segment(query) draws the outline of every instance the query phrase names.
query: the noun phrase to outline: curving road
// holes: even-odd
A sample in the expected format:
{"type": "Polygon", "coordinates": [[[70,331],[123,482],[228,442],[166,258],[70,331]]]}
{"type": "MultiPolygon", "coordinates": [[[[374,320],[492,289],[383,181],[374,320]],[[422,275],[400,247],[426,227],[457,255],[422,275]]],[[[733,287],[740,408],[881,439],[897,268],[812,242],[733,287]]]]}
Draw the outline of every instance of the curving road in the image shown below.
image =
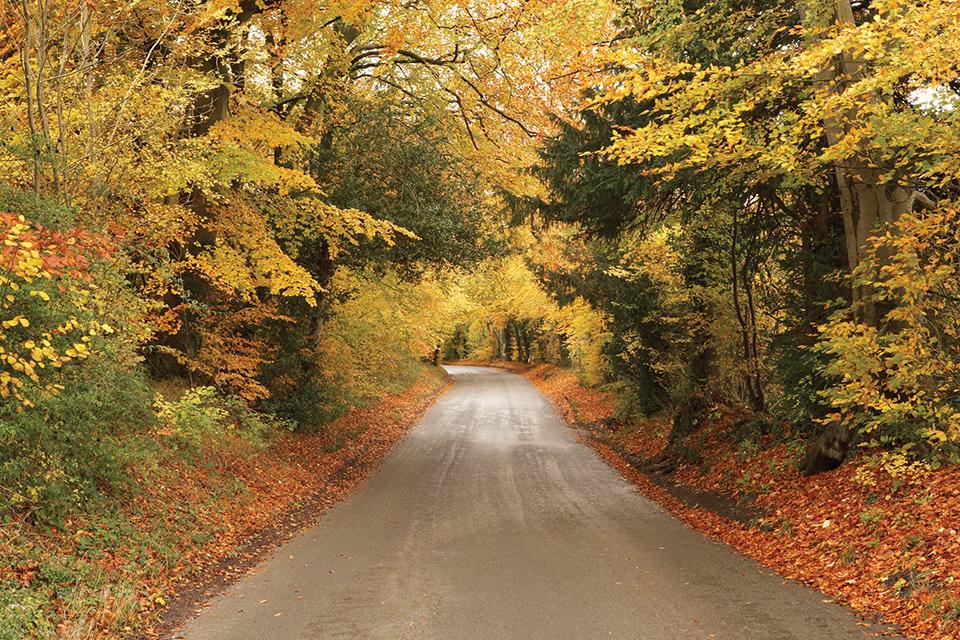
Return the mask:
{"type": "Polygon", "coordinates": [[[825,596],[784,580],[683,526],[638,493],[564,427],[544,398],[522,377],[496,369],[449,366],[458,381],[387,458],[378,472],[351,498],[261,564],[259,571],[236,583],[174,637],[190,640],[316,640],[338,639],[535,640],[628,639],[833,640],[874,637],[845,609],[825,602],[825,596]]]}

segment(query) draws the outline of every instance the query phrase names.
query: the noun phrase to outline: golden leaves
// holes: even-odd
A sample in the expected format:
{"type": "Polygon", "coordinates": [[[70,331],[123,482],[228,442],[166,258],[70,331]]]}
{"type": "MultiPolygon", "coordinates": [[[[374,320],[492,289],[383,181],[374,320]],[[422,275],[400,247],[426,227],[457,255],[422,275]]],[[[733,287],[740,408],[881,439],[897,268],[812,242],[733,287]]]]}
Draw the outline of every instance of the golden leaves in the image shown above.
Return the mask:
{"type": "Polygon", "coordinates": [[[18,412],[35,405],[27,391],[29,383],[43,388],[49,393],[56,394],[62,387],[52,382],[44,384],[43,378],[68,362],[89,358],[93,352],[90,342],[93,336],[114,331],[112,327],[94,322],[83,322],[71,313],[86,305],[90,291],[79,286],[77,281],[63,280],[59,277],[68,273],[83,279],[94,255],[105,255],[108,250],[101,239],[84,233],[67,234],[49,231],[25,220],[23,216],[0,214],[2,245],[0,249],[0,398],[16,398],[18,412]]]}
{"type": "Polygon", "coordinates": [[[630,50],[614,54],[614,61],[627,70],[608,81],[604,92],[587,108],[629,98],[649,106],[646,125],[618,132],[605,154],[618,163],[644,165],[650,175],[671,179],[681,170],[722,172],[740,185],[745,181],[761,182],[775,176],[789,184],[819,184],[835,162],[885,168],[884,181],[943,185],[960,175],[957,98],[937,91],[955,76],[955,61],[960,55],[960,27],[957,0],[941,0],[929,3],[886,3],[875,19],[856,26],[807,27],[802,45],[762,51],[753,59],[735,65],[706,67],[670,58],[658,51],[630,50]],[[822,153],[819,141],[828,125],[842,134],[822,153]],[[826,74],[840,56],[857,74],[826,74]],[[888,96],[907,90],[910,104],[893,109],[888,96]]]}
{"type": "Polygon", "coordinates": [[[308,271],[285,253],[271,233],[264,218],[244,200],[236,199],[227,207],[217,209],[213,229],[217,234],[214,243],[186,262],[187,268],[195,269],[223,291],[248,303],[257,301],[257,288],[264,287],[273,295],[285,297],[301,297],[310,305],[316,305],[316,295],[323,289],[308,271]]]}
{"type": "Polygon", "coordinates": [[[299,146],[307,146],[313,142],[311,138],[300,133],[274,113],[247,106],[236,113],[214,124],[208,134],[209,141],[219,148],[236,148],[246,150],[272,163],[274,149],[299,146]]]}
{"type": "Polygon", "coordinates": [[[960,312],[955,301],[960,298],[960,239],[956,230],[960,224],[960,210],[948,206],[929,213],[904,215],[891,229],[871,239],[863,260],[853,274],[854,283],[869,292],[862,304],[885,305],[891,307],[879,328],[857,320],[858,307],[837,312],[822,328],[819,350],[831,356],[826,371],[836,382],[823,392],[824,398],[835,410],[828,418],[854,426],[869,438],[866,443],[874,446],[926,440],[935,451],[944,445],[960,442],[960,410],[954,401],[956,382],[960,375],[960,351],[957,347],[960,312]]]}

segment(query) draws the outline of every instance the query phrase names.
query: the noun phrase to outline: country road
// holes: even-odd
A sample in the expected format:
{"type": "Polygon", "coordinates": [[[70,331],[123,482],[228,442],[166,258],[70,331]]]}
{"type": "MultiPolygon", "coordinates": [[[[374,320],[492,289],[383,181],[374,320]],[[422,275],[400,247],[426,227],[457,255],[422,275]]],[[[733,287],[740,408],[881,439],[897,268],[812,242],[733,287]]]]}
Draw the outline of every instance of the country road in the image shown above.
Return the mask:
{"type": "Polygon", "coordinates": [[[496,369],[450,366],[457,383],[424,417],[357,493],[264,561],[258,570],[232,586],[172,637],[190,640],[304,640],[337,639],[535,640],[628,639],[833,640],[874,637],[847,609],[826,602],[826,597],[783,579],[684,526],[638,493],[588,448],[577,443],[573,431],[564,426],[545,399],[522,377],[496,369]]]}

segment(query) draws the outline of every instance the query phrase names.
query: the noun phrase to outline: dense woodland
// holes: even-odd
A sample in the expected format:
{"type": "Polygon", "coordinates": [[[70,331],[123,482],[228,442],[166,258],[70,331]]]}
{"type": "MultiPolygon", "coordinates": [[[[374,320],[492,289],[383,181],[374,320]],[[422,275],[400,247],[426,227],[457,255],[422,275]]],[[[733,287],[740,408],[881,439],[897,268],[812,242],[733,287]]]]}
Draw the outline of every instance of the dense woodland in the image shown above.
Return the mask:
{"type": "MultiPolygon", "coordinates": [[[[0,307],[0,514],[16,527],[56,527],[141,489],[131,478],[147,476],[169,459],[196,460],[209,447],[240,440],[258,451],[288,433],[317,433],[342,413],[412,385],[439,344],[444,359],[501,359],[569,365],[585,383],[615,390],[621,420],[665,415],[673,425],[663,463],[683,458],[683,440],[722,406],[765,433],[799,442],[796,467],[808,475],[831,470],[857,453],[899,476],[960,463],[960,4],[955,0],[505,0],[140,0],[0,0],[0,307]]],[[[0,637],[43,636],[67,613],[51,613],[15,578],[0,576],[22,614],[0,613],[0,637]]]]}
{"type": "MultiPolygon", "coordinates": [[[[957,161],[960,40],[956,2],[708,2],[624,3],[606,62],[571,118],[555,117],[556,130],[538,148],[540,161],[530,169],[546,188],[546,197],[516,197],[510,205],[532,234],[525,261],[538,283],[518,284],[525,278],[510,268],[501,272],[499,286],[493,354],[525,360],[551,358],[572,363],[590,383],[613,382],[623,391],[626,412],[673,414],[675,442],[694,430],[708,408],[717,404],[742,407],[773,426],[785,420],[817,441],[800,465],[809,474],[837,467],[854,445],[882,448],[891,467],[955,463],[958,432],[957,323],[957,161]],[[550,312],[530,294],[518,297],[515,304],[534,307],[510,308],[511,290],[538,286],[554,301],[550,312]]],[[[460,340],[477,349],[484,329],[475,320],[460,340]]]]}
{"type": "MultiPolygon", "coordinates": [[[[184,2],[4,4],[2,185],[0,208],[4,212],[3,469],[5,508],[54,512],[123,478],[130,451],[153,426],[154,382],[202,388],[209,403],[224,403],[260,429],[314,430],[348,407],[414,380],[419,362],[443,339],[459,312],[449,296],[457,278],[485,260],[510,252],[502,193],[532,193],[535,180],[521,174],[548,122],[545,115],[527,123],[524,113],[545,114],[564,91],[577,96],[578,53],[591,32],[585,3],[524,5],[481,17],[466,5],[360,2],[318,8],[314,2],[184,2]],[[556,80],[558,94],[535,86],[571,71],[575,75],[556,80]]],[[[178,438],[202,435],[173,427],[178,438]]]]}

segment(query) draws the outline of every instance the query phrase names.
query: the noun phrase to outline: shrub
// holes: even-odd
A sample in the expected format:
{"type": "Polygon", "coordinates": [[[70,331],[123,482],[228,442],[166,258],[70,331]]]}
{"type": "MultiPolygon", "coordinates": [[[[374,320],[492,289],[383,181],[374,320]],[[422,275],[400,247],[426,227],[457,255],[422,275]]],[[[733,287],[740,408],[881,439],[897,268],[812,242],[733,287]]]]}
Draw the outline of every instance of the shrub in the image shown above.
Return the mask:
{"type": "Polygon", "coordinates": [[[222,443],[232,434],[255,446],[263,446],[277,431],[291,429],[291,423],[268,413],[259,413],[252,410],[241,399],[220,395],[214,387],[202,386],[192,388],[183,393],[180,398],[170,401],[159,394],[155,397],[154,408],[161,425],[160,433],[166,442],[179,451],[191,456],[200,452],[205,444],[222,443]]]}
{"type": "Polygon", "coordinates": [[[146,383],[137,367],[140,357],[135,351],[149,333],[143,327],[144,303],[133,294],[117,263],[123,259],[106,236],[81,229],[57,227],[71,222],[69,211],[37,197],[6,190],[0,193],[0,203],[12,203],[31,217],[0,212],[0,443],[0,512],[14,509],[43,520],[56,520],[82,501],[125,483],[129,462],[145,453],[137,438],[153,421],[146,383]]]}
{"type": "Polygon", "coordinates": [[[823,422],[838,421],[859,434],[864,445],[898,447],[929,455],[935,461],[956,461],[960,437],[960,234],[960,209],[944,208],[929,213],[905,215],[891,228],[873,238],[863,260],[852,276],[854,285],[867,292],[859,304],[836,312],[822,328],[818,350],[830,358],[826,369],[834,383],[822,393],[832,410],[823,422]],[[879,316],[878,322],[869,322],[871,315],[879,316]]]}
{"type": "Polygon", "coordinates": [[[12,214],[0,213],[0,351],[0,398],[17,400],[19,409],[33,407],[35,400],[32,395],[40,392],[55,393],[61,388],[55,381],[58,369],[69,363],[85,359],[91,354],[91,345],[98,337],[111,334],[115,330],[107,323],[99,321],[91,304],[91,293],[85,283],[94,260],[109,256],[110,249],[103,238],[80,231],[65,233],[44,228],[12,214]]]}
{"type": "Polygon", "coordinates": [[[53,631],[43,611],[45,599],[35,592],[16,588],[11,585],[0,584],[0,640],[21,640],[28,637],[33,637],[41,634],[45,635],[53,631]]]}
{"type": "Polygon", "coordinates": [[[0,415],[0,483],[2,487],[0,510],[15,508],[47,520],[59,518],[71,507],[95,496],[101,491],[118,488],[127,482],[126,469],[143,451],[135,435],[143,433],[152,423],[148,388],[140,372],[124,369],[98,359],[89,366],[66,371],[61,379],[64,390],[57,395],[49,394],[38,401],[35,408],[17,413],[15,402],[7,401],[0,415]]]}
{"type": "Polygon", "coordinates": [[[277,434],[284,431],[293,431],[296,422],[266,411],[257,411],[252,409],[241,399],[234,396],[221,397],[221,405],[227,413],[229,421],[227,428],[227,433],[233,433],[254,446],[264,446],[277,434]]]}
{"type": "Polygon", "coordinates": [[[222,439],[225,432],[225,425],[228,414],[216,401],[217,395],[214,387],[205,386],[188,389],[178,400],[167,401],[161,394],[157,394],[154,403],[155,412],[162,426],[159,432],[164,437],[166,442],[176,449],[192,453],[198,451],[206,439],[222,439]]]}

